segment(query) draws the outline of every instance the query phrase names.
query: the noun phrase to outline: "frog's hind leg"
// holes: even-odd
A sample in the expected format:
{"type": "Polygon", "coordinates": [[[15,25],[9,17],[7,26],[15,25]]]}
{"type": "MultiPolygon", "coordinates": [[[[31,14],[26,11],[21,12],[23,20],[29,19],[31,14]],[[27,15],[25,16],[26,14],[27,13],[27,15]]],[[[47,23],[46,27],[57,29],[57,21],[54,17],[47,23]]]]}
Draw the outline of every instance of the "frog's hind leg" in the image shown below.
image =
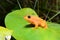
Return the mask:
{"type": "Polygon", "coordinates": [[[42,28],[47,29],[47,27],[48,29],[47,24],[43,25],[42,26],[41,24],[42,28]]]}
{"type": "Polygon", "coordinates": [[[49,28],[47,26],[47,23],[44,27],[45,29],[49,28]]]}

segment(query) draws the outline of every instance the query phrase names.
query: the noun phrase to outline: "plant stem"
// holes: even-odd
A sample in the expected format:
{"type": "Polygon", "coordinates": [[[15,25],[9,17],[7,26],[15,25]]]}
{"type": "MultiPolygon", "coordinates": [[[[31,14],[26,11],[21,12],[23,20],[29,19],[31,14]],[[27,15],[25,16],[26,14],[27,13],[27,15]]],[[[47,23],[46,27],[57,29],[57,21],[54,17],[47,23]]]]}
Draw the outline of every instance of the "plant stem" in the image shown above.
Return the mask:
{"type": "Polygon", "coordinates": [[[39,0],[36,0],[34,4],[34,10],[36,6],[36,5],[38,1],[39,0]]]}
{"type": "Polygon", "coordinates": [[[19,6],[20,10],[22,8],[20,2],[19,4],[19,0],[17,0],[17,2],[19,6]]]}
{"type": "Polygon", "coordinates": [[[56,14],[49,19],[48,21],[50,21],[59,14],[60,14],[60,10],[59,12],[56,13],[58,14],[56,14]]]}

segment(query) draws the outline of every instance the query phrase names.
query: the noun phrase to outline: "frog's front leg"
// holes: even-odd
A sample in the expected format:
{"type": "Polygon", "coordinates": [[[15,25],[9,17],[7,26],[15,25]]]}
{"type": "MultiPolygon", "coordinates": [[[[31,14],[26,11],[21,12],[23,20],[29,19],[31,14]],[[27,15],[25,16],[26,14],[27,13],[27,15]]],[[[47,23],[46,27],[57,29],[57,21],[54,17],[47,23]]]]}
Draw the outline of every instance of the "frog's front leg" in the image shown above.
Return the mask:
{"type": "Polygon", "coordinates": [[[38,28],[38,23],[33,24],[35,25],[35,28],[38,28]]]}

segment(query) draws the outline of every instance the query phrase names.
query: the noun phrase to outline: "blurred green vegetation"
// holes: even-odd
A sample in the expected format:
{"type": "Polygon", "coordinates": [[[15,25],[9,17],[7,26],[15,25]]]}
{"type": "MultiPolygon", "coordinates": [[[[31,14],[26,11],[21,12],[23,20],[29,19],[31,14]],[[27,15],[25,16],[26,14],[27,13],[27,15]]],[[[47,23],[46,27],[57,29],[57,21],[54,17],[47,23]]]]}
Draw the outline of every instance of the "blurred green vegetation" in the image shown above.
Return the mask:
{"type": "Polygon", "coordinates": [[[21,9],[22,8],[29,7],[35,10],[40,17],[47,20],[49,19],[56,14],[57,14],[57,16],[52,18],[52,20],[50,20],[50,21],[58,23],[60,23],[60,17],[59,19],[60,15],[59,13],[59,16],[57,12],[59,12],[60,10],[60,0],[0,0],[0,25],[3,25],[4,27],[4,19],[6,15],[7,14],[13,10],[21,9]]]}

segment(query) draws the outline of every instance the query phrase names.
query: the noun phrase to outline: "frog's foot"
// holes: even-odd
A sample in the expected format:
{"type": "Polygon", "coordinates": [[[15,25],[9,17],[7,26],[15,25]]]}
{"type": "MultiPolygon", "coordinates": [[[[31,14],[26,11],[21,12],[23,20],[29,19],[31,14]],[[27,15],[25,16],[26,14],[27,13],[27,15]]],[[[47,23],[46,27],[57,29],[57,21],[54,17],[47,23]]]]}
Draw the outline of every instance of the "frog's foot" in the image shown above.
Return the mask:
{"type": "Polygon", "coordinates": [[[38,29],[38,27],[34,27],[31,29],[35,30],[33,29],[38,29]]]}
{"type": "Polygon", "coordinates": [[[45,25],[44,29],[48,29],[47,25],[46,27],[45,25]]]}
{"type": "Polygon", "coordinates": [[[36,29],[39,27],[37,26],[38,27],[33,27],[36,29]]]}

